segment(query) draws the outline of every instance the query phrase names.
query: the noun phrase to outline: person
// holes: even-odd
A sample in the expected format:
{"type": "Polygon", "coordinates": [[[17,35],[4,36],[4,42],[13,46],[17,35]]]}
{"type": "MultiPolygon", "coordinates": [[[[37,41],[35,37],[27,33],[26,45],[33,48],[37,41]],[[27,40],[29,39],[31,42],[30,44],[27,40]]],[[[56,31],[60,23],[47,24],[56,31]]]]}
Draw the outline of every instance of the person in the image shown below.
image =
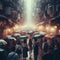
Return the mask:
{"type": "Polygon", "coordinates": [[[7,60],[19,60],[19,56],[15,51],[15,49],[13,49],[8,55],[7,60]]]}
{"type": "Polygon", "coordinates": [[[35,40],[34,45],[34,60],[37,60],[38,56],[39,45],[37,41],[37,39],[33,39],[35,40]]]}
{"type": "Polygon", "coordinates": [[[42,44],[42,48],[44,53],[47,53],[48,51],[48,44],[46,39],[45,39],[42,44]]]}
{"type": "Polygon", "coordinates": [[[22,48],[20,43],[19,41],[16,45],[15,50],[18,55],[19,55],[19,56],[21,60],[22,52],[22,48]]]}
{"type": "Polygon", "coordinates": [[[31,60],[32,48],[32,39],[29,39],[29,53],[30,57],[29,57],[31,60]]]}
{"type": "Polygon", "coordinates": [[[8,56],[7,60],[19,60],[19,57],[17,53],[12,51],[12,52],[9,53],[8,56]]]}
{"type": "Polygon", "coordinates": [[[60,60],[60,36],[55,37],[57,38],[57,49],[54,50],[53,55],[53,60],[60,60]]]}
{"type": "Polygon", "coordinates": [[[7,56],[6,53],[4,49],[0,48],[0,60],[7,60],[7,56]]]}
{"type": "Polygon", "coordinates": [[[47,42],[46,38],[43,43],[44,44],[43,49],[43,51],[42,60],[52,60],[53,56],[52,54],[52,50],[51,46],[50,41],[47,42]],[[48,45],[48,43],[49,43],[49,44],[48,45]]]}
{"type": "Polygon", "coordinates": [[[17,42],[11,39],[9,42],[10,43],[9,46],[8,46],[10,50],[7,57],[7,60],[19,60],[19,56],[16,52],[15,49],[16,43],[17,42]]]}
{"type": "Polygon", "coordinates": [[[42,60],[52,60],[53,58],[53,56],[51,52],[50,52],[48,53],[47,53],[43,55],[42,56],[42,60]]]}
{"type": "Polygon", "coordinates": [[[59,49],[58,48],[58,42],[56,38],[54,37],[53,36],[51,45],[52,47],[52,51],[59,49]]]}
{"type": "Polygon", "coordinates": [[[26,40],[25,38],[23,45],[23,60],[27,60],[26,59],[28,56],[28,49],[26,41],[26,40]]]}
{"type": "Polygon", "coordinates": [[[7,43],[6,47],[7,55],[12,51],[15,50],[16,41],[10,37],[8,39],[6,36],[5,40],[7,43]]]}

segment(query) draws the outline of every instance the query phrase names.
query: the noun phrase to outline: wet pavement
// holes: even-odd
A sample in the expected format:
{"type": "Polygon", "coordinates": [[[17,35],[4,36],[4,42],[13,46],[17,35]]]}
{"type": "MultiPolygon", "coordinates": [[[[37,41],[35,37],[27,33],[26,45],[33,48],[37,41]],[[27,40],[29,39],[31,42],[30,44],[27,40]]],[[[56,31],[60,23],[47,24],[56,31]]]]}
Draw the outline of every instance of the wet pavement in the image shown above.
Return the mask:
{"type": "MultiPolygon", "coordinates": [[[[34,55],[32,50],[31,59],[28,57],[30,57],[29,52],[28,50],[28,56],[26,60],[34,60],[34,55]]],[[[42,60],[41,57],[41,53],[40,55],[41,51],[38,56],[37,60],[42,60]]],[[[22,56],[21,56],[20,60],[24,60],[22,56]]]]}

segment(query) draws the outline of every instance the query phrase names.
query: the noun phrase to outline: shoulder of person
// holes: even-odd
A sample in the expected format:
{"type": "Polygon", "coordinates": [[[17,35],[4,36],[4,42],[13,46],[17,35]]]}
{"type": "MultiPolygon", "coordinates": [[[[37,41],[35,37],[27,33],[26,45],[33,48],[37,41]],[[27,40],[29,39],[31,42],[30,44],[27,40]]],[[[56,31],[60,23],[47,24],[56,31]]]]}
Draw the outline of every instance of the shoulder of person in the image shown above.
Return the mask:
{"type": "Polygon", "coordinates": [[[7,55],[10,56],[16,56],[19,55],[15,52],[11,52],[7,55]]]}

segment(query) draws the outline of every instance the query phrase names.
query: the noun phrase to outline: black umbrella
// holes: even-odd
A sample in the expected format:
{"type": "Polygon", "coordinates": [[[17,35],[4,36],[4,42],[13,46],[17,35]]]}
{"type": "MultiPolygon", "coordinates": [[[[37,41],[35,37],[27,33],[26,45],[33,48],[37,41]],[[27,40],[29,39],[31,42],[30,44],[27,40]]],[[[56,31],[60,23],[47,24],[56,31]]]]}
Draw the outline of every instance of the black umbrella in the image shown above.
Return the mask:
{"type": "Polygon", "coordinates": [[[2,45],[6,45],[7,43],[5,40],[1,39],[0,40],[0,47],[2,45]]]}
{"type": "Polygon", "coordinates": [[[33,38],[33,39],[37,39],[42,38],[46,35],[43,34],[37,34],[39,35],[35,35],[33,38]]]}
{"type": "Polygon", "coordinates": [[[40,37],[39,33],[38,35],[36,35],[32,38],[36,39],[40,38],[40,37]]]}
{"type": "Polygon", "coordinates": [[[20,36],[20,39],[27,39],[29,37],[25,36],[20,36]]]}
{"type": "Polygon", "coordinates": [[[5,40],[10,42],[11,41],[15,41],[17,40],[13,37],[9,36],[7,36],[5,40]]]}
{"type": "Polygon", "coordinates": [[[14,37],[20,37],[20,34],[18,33],[13,34],[14,37]]]}
{"type": "Polygon", "coordinates": [[[29,31],[28,34],[31,35],[35,32],[33,31],[29,31]]]}

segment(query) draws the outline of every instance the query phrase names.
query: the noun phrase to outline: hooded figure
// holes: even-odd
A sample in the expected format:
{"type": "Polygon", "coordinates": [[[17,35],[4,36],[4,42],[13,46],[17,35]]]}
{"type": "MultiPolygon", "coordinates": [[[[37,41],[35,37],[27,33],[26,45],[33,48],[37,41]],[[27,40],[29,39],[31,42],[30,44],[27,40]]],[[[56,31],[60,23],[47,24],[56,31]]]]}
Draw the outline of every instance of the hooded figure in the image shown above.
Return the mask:
{"type": "Polygon", "coordinates": [[[19,60],[19,57],[17,53],[15,52],[10,52],[8,55],[8,56],[7,60],[19,60]]]}
{"type": "Polygon", "coordinates": [[[26,59],[28,56],[28,49],[26,44],[24,42],[23,51],[23,56],[24,60],[26,60],[26,59]]]}
{"type": "Polygon", "coordinates": [[[34,60],[37,60],[38,56],[39,45],[37,41],[37,39],[35,39],[34,48],[34,60]]]}

